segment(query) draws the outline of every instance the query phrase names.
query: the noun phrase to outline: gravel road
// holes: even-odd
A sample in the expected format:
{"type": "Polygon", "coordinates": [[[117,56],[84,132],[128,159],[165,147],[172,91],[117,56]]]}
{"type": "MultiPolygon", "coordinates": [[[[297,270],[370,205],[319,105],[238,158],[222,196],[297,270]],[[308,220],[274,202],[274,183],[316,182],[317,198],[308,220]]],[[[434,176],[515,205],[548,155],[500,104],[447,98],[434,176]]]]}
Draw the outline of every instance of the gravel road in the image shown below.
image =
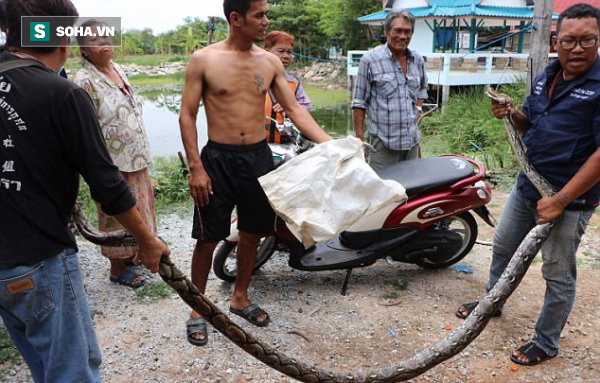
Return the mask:
{"type": "MultiPolygon", "coordinates": [[[[284,257],[276,256],[254,277],[250,292],[252,298],[269,312],[274,321],[266,328],[256,328],[235,316],[235,321],[265,342],[297,358],[324,368],[338,370],[371,369],[392,365],[442,337],[460,322],[453,314],[457,304],[477,298],[483,292],[491,257],[491,247],[478,244],[463,262],[473,266],[473,274],[461,273],[452,268],[441,270],[425,270],[409,265],[382,261],[353,273],[347,297],[339,294],[345,272],[299,272],[288,267],[284,257]]],[[[195,347],[186,342],[184,324],[190,310],[174,292],[166,298],[138,298],[133,290],[110,283],[108,279],[109,265],[95,246],[80,239],[80,252],[91,309],[103,355],[103,382],[292,382],[288,378],[257,361],[215,331],[211,331],[208,346],[195,347]]],[[[507,303],[503,316],[492,320],[482,335],[460,354],[413,380],[419,382],[600,382],[600,334],[600,298],[597,292],[600,286],[600,217],[595,214],[578,254],[580,260],[577,298],[573,312],[563,333],[558,357],[540,366],[527,368],[512,365],[509,359],[510,352],[527,340],[533,329],[543,299],[544,285],[540,270],[541,262],[535,261],[522,283],[507,303]]],[[[189,236],[192,218],[173,215],[160,218],[159,233],[171,245],[173,261],[189,275],[194,242],[189,236]]],[[[210,273],[207,295],[226,312],[232,286],[217,279],[210,273]]],[[[26,365],[0,365],[0,382],[30,382],[26,365]]],[[[492,209],[498,218],[507,195],[496,192],[492,209]]],[[[480,240],[491,241],[492,231],[480,222],[480,240]]],[[[147,274],[147,280],[159,280],[158,276],[147,274]]]]}

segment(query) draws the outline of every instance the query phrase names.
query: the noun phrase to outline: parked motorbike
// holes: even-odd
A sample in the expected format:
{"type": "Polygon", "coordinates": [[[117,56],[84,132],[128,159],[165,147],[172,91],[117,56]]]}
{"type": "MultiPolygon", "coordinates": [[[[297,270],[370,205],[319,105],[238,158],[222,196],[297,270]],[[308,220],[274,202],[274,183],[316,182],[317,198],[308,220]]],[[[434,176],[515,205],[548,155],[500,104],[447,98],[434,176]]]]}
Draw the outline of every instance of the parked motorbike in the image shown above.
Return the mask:
{"type": "MultiPolygon", "coordinates": [[[[408,200],[399,204],[390,204],[369,215],[363,217],[348,229],[337,236],[306,249],[298,241],[291,242],[275,234],[262,239],[259,244],[254,270],[260,269],[276,251],[289,254],[289,267],[306,271],[347,270],[341,293],[345,295],[353,268],[368,266],[383,258],[395,261],[415,264],[425,268],[444,268],[456,263],[465,257],[474,245],[478,234],[478,226],[471,212],[475,212],[488,224],[493,227],[495,221],[485,205],[491,201],[491,186],[484,181],[485,169],[482,163],[463,156],[444,155],[438,157],[417,159],[394,164],[377,172],[382,179],[397,181],[405,187],[408,200]]],[[[238,236],[235,216],[232,221],[231,234],[216,248],[213,264],[213,270],[216,276],[225,281],[234,281],[236,277],[236,251],[238,236]]],[[[277,145],[271,147],[275,156],[289,157],[295,154],[291,149],[277,145]]]]}

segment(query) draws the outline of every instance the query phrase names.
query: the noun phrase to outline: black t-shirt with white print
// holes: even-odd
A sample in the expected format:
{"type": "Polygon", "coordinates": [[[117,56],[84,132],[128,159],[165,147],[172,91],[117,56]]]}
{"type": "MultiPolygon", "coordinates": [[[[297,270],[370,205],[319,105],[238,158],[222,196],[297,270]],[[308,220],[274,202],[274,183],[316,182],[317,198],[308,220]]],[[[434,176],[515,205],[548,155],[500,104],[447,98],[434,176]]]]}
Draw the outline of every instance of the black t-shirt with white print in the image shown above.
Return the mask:
{"type": "MultiPolygon", "coordinates": [[[[0,73],[0,268],[9,268],[20,265],[30,265],[54,256],[66,248],[76,248],[75,240],[67,225],[76,198],[80,173],[89,185],[93,197],[107,214],[117,214],[125,211],[135,205],[135,199],[108,153],[97,121],[93,104],[83,89],[41,66],[29,66],[14,69],[0,73]]],[[[0,57],[0,62],[19,59],[5,50],[0,57]]]]}

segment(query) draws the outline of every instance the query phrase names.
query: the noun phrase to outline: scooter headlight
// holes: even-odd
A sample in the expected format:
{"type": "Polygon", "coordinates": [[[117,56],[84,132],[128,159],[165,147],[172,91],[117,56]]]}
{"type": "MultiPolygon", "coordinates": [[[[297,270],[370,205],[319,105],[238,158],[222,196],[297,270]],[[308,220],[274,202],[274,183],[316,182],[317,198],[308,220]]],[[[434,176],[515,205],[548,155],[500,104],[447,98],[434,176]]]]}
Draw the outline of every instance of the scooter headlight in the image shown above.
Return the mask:
{"type": "Polygon", "coordinates": [[[489,195],[487,186],[486,186],[485,182],[481,181],[479,181],[474,184],[474,185],[477,189],[477,194],[481,199],[485,199],[489,198],[489,195]]]}
{"type": "Polygon", "coordinates": [[[479,198],[483,199],[487,199],[487,194],[484,190],[480,189],[477,190],[477,196],[478,194],[479,198]]]}

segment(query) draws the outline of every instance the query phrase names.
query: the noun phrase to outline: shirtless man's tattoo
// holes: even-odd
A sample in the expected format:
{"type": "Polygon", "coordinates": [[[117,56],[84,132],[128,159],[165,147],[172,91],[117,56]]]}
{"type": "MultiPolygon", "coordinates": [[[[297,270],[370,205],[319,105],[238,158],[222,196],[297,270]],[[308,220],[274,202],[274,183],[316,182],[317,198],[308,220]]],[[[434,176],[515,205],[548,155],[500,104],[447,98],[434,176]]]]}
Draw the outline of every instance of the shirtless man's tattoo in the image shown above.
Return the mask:
{"type": "Polygon", "coordinates": [[[260,93],[265,82],[262,76],[257,74],[256,76],[255,74],[255,84],[258,92],[260,93]]]}

